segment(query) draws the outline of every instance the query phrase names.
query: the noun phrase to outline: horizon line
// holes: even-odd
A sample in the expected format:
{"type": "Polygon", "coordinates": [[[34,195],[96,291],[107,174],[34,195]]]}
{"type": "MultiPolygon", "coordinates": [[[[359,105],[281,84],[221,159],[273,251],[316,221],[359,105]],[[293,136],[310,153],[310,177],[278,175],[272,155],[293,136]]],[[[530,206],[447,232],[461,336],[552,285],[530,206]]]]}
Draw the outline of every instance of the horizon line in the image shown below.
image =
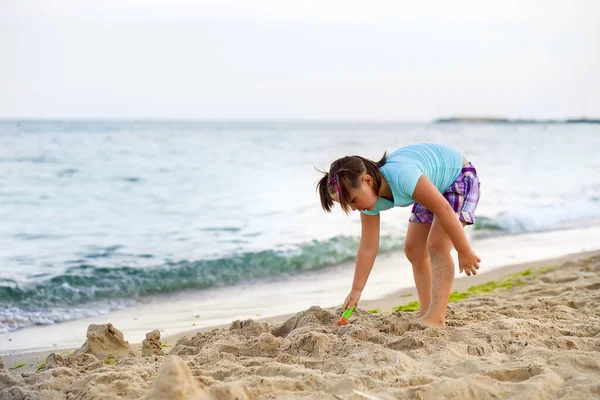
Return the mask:
{"type": "Polygon", "coordinates": [[[278,123],[282,122],[323,123],[409,123],[433,123],[446,120],[457,120],[457,122],[473,120],[480,120],[484,123],[487,119],[491,122],[514,121],[565,122],[569,120],[600,120],[600,117],[582,116],[533,118],[529,117],[521,117],[515,118],[486,115],[455,115],[451,116],[439,117],[426,120],[390,119],[333,119],[311,118],[198,118],[180,117],[176,118],[166,117],[152,118],[154,117],[23,117],[0,117],[0,122],[52,122],[71,121],[120,122],[229,122],[233,123],[246,122],[261,122],[278,123]]]}

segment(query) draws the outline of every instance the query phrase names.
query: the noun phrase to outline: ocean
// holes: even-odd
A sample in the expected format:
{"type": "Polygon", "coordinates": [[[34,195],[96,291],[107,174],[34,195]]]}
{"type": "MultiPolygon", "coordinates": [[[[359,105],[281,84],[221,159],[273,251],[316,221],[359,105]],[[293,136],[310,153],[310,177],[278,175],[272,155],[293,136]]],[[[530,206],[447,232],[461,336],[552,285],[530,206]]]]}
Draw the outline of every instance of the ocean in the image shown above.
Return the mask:
{"type": "MultiPolygon", "coordinates": [[[[353,260],[361,236],[358,211],[347,217],[337,206],[330,215],[322,211],[315,185],[334,158],[355,154],[378,160],[384,152],[417,142],[437,142],[459,149],[476,167],[482,184],[477,224],[466,231],[476,251],[478,241],[551,232],[600,225],[600,124],[478,124],[214,121],[0,121],[0,217],[0,334],[91,317],[147,303],[147,299],[174,297],[187,293],[241,287],[312,276],[316,271],[332,270],[353,260]]],[[[401,251],[410,207],[393,209],[382,214],[381,253],[401,251]]]]}

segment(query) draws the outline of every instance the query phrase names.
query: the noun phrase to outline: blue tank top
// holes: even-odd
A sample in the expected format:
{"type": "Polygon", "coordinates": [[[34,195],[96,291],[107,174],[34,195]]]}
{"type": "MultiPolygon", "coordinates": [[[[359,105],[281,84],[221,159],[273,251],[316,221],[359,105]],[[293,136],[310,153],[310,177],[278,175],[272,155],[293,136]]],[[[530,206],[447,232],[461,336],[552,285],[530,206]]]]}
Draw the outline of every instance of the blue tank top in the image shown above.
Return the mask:
{"type": "Polygon", "coordinates": [[[403,147],[389,154],[386,163],[379,169],[390,187],[394,200],[393,202],[381,197],[377,198],[376,206],[371,210],[361,211],[368,215],[377,215],[381,211],[397,206],[404,207],[414,203],[412,196],[418,180],[424,174],[442,194],[456,179],[462,170],[463,157],[460,152],[444,145],[424,143],[403,147]]]}

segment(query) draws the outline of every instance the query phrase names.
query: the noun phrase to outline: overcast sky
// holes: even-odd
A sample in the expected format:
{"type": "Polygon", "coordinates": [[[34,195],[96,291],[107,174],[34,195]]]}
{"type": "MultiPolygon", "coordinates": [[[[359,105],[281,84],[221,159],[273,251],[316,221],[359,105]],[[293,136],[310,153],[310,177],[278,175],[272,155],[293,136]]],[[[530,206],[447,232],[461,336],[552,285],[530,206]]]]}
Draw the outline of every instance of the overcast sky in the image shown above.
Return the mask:
{"type": "Polygon", "coordinates": [[[600,0],[433,1],[371,1],[305,0],[296,2],[277,0],[228,1],[110,0],[87,1],[81,0],[0,0],[0,118],[150,118],[379,120],[420,121],[451,115],[482,115],[537,118],[600,116],[600,0]]]}

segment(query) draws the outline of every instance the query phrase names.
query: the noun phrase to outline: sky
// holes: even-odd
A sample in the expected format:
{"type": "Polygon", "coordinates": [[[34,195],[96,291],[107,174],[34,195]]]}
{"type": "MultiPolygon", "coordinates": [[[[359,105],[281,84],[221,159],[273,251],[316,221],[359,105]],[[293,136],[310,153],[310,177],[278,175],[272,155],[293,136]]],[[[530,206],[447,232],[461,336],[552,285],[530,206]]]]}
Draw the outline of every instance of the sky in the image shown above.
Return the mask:
{"type": "Polygon", "coordinates": [[[595,0],[403,1],[305,0],[301,1],[105,0],[0,0],[0,118],[201,119],[270,119],[398,121],[422,121],[451,116],[493,116],[515,118],[535,118],[600,117],[600,2],[595,0]]]}

